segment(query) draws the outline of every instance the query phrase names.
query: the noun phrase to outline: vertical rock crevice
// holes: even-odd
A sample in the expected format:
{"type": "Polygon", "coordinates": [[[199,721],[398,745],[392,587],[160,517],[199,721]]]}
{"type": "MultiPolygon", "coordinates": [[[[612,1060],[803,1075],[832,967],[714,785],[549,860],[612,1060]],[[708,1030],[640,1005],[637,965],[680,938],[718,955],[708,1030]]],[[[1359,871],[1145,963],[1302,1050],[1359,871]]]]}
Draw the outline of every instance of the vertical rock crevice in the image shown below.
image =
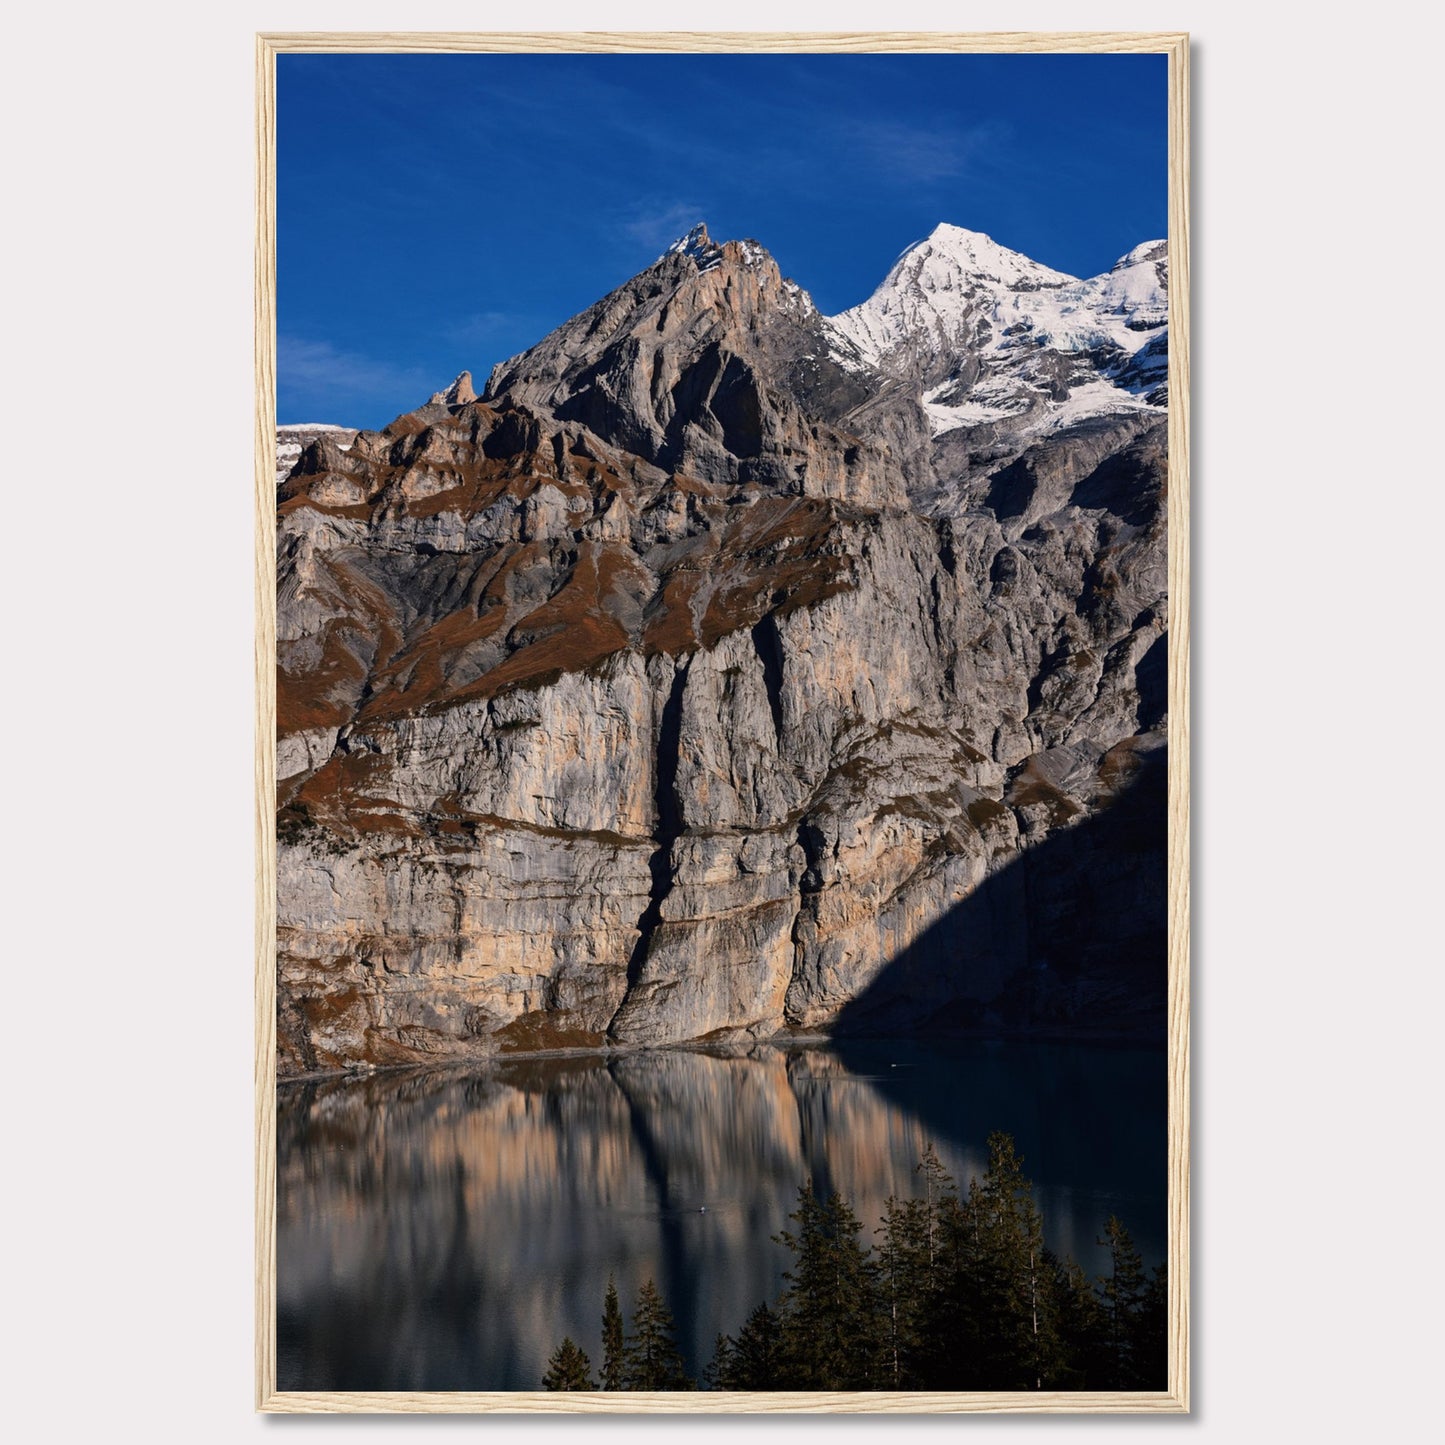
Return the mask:
{"type": "Polygon", "coordinates": [[[783,677],[783,651],[781,637],[775,617],[771,613],[765,615],[751,630],[752,641],[763,670],[763,676],[775,737],[780,755],[783,750],[783,720],[781,696],[783,677]]]}
{"type": "Polygon", "coordinates": [[[802,852],[802,869],[798,882],[797,908],[791,931],[793,950],[792,968],[784,1000],[784,1020],[790,1027],[802,1026],[810,989],[806,969],[816,951],[818,934],[818,896],[823,887],[822,870],[826,839],[822,830],[812,819],[805,817],[798,826],[794,845],[802,852]]]}
{"type": "Polygon", "coordinates": [[[649,859],[650,883],[648,902],[638,922],[638,936],[628,960],[626,989],[607,1029],[611,1037],[618,1018],[624,1011],[642,973],[654,934],[661,921],[662,907],[674,884],[673,848],[684,827],[683,811],[676,787],[681,743],[683,701],[691,657],[678,658],[659,722],[654,775],[655,780],[654,805],[656,817],[655,847],[649,859]]]}

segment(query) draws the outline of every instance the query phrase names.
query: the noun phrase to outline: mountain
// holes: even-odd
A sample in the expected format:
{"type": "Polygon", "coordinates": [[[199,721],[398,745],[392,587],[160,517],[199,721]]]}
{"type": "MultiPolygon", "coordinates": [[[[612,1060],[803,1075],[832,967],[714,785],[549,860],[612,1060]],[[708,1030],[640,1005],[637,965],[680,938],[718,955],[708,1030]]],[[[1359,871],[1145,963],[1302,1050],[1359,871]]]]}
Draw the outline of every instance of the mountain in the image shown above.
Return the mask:
{"type": "Polygon", "coordinates": [[[276,466],[278,487],[283,483],[308,445],[323,435],[330,435],[343,446],[348,445],[355,439],[356,429],[331,424],[317,423],[301,423],[277,426],[276,466]]]}
{"type": "Polygon", "coordinates": [[[847,367],[904,371],[922,383],[921,400],[935,434],[987,425],[1014,436],[1044,434],[1089,416],[1162,410],[1166,397],[1167,343],[1167,246],[1162,240],[1137,246],[1103,275],[1082,281],[1044,267],[980,234],[941,224],[928,238],[904,253],[872,298],[828,322],[834,355],[847,367]]]}
{"type": "Polygon", "coordinates": [[[1102,276],[1081,282],[947,225],[903,254],[872,299],[829,319],[755,241],[716,242],[699,225],[644,271],[492,373],[480,398],[468,373],[380,432],[318,432],[278,485],[278,935],[281,1074],[525,1049],[756,1038],[790,1031],[946,1027],[1147,1033],[1164,1019],[1167,259],[1161,242],[1138,247],[1102,276]]]}

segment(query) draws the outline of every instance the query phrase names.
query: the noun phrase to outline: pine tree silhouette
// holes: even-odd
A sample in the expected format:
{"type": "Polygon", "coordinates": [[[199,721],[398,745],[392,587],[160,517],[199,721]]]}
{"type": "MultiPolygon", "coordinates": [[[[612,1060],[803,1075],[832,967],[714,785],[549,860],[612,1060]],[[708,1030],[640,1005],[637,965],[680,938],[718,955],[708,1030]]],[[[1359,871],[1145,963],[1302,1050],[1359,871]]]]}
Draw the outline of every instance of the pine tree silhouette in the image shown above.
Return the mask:
{"type": "Polygon", "coordinates": [[[620,1390],[624,1388],[624,1325],[614,1278],[610,1275],[604,1303],[602,1335],[603,1341],[603,1359],[600,1384],[603,1390],[620,1390]]]}
{"type": "Polygon", "coordinates": [[[786,1388],[861,1390],[879,1388],[884,1382],[884,1343],[878,1300],[878,1266],[857,1239],[862,1227],[844,1198],[836,1193],[821,1201],[809,1181],[800,1191],[798,1209],[788,1217],[797,1225],[797,1234],[784,1230],[776,1238],[794,1254],[794,1264],[783,1276],[789,1282],[779,1305],[781,1373],[786,1388]]]}
{"type": "MultiPolygon", "coordinates": [[[[735,1337],[719,1333],[703,1380],[712,1390],[1162,1390],[1167,1388],[1168,1286],[1163,1266],[1147,1277],[1125,1225],[1111,1216],[1099,1244],[1110,1249],[1110,1272],[1094,1282],[1074,1260],[1061,1260],[1044,1248],[1042,1220],[1012,1137],[997,1132],[989,1137],[988,1165],[963,1199],[930,1145],[918,1167],[920,1196],[888,1200],[874,1253],[860,1241],[862,1226],[841,1194],[820,1197],[807,1181],[786,1229],[773,1237],[793,1254],[779,1301],[757,1305],[735,1337]]],[[[614,1279],[609,1279],[604,1304],[602,1390],[693,1390],[677,1343],[674,1321],[653,1280],[643,1283],[626,1333],[614,1279]]],[[[569,1337],[553,1352],[543,1384],[550,1390],[593,1390],[589,1359],[569,1337]]]]}
{"type": "Polygon", "coordinates": [[[1105,1226],[1105,1236],[1097,1242],[1110,1250],[1110,1273],[1100,1280],[1099,1289],[1106,1317],[1110,1378],[1104,1388],[1125,1390],[1145,1388],[1140,1382],[1148,1365],[1141,1357],[1141,1325],[1147,1286],[1141,1259],[1128,1231],[1117,1217],[1111,1215],[1105,1226]]]}
{"type": "Polygon", "coordinates": [[[547,1370],[543,1377],[543,1387],[549,1391],[583,1391],[597,1389],[596,1384],[590,1373],[590,1358],[567,1336],[549,1358],[547,1370]]]}
{"type": "Polygon", "coordinates": [[[673,1319],[653,1281],[649,1278],[640,1289],[632,1320],[632,1336],[627,1340],[624,1356],[624,1388],[635,1391],[652,1390],[689,1390],[694,1388],[676,1344],[673,1319]]]}

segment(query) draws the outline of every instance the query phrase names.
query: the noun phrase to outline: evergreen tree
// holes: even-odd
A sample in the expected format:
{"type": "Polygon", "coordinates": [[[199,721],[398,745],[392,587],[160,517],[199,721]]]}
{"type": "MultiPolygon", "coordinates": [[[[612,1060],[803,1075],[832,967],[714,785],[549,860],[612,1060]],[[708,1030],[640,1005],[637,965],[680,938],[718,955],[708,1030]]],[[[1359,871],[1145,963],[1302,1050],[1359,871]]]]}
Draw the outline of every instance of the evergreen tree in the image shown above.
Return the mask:
{"type": "Polygon", "coordinates": [[[778,1315],[764,1301],[751,1313],[740,1332],[735,1343],[731,1341],[727,1367],[719,1387],[732,1390],[763,1391],[781,1388],[780,1324],[778,1315]]]}
{"type": "Polygon", "coordinates": [[[590,1358],[567,1336],[549,1358],[547,1370],[543,1377],[543,1388],[549,1391],[582,1391],[597,1389],[590,1373],[590,1358]]]}
{"type": "Polygon", "coordinates": [[[1107,1327],[1099,1296],[1086,1272],[1074,1260],[1060,1261],[1050,1256],[1051,1292],[1055,1305],[1060,1356],[1055,1389],[1091,1390],[1104,1388],[1104,1381],[1111,1377],[1111,1366],[1107,1348],[1107,1327]]]}
{"type": "Polygon", "coordinates": [[[990,1161],[984,1193],[994,1213],[1003,1308],[1018,1360],[1014,1370],[1020,1388],[1041,1389],[1052,1382],[1058,1366],[1058,1346],[1052,1300],[1048,1287],[1050,1273],[1043,1244],[1042,1217],[1033,1199],[1031,1182],[1025,1177],[1012,1138],[1004,1133],[990,1136],[990,1161]]]}
{"type": "MultiPolygon", "coordinates": [[[[1117,1218],[1110,1218],[1100,1243],[1111,1251],[1109,1273],[1093,1282],[1073,1260],[1061,1261],[1043,1247],[1042,1221],[1012,1138],[998,1132],[989,1137],[988,1165],[963,1200],[930,1145],[918,1166],[922,1195],[887,1203],[875,1256],[858,1238],[863,1228],[842,1195],[820,1196],[805,1182],[787,1229],[773,1237],[793,1254],[777,1308],[760,1303],[735,1337],[719,1333],[704,1378],[705,1388],[730,1391],[932,1389],[1164,1390],[1167,1386],[1167,1279],[1162,1266],[1147,1278],[1127,1230],[1117,1218]]],[[[652,1279],[643,1284],[626,1334],[615,1283],[610,1278],[604,1302],[601,1389],[693,1390],[676,1343],[674,1321],[652,1279]]],[[[548,1390],[594,1390],[588,1358],[569,1337],[551,1356],[543,1383],[548,1390]]]]}
{"type": "Polygon", "coordinates": [[[624,1388],[630,1390],[689,1390],[694,1388],[692,1380],[687,1377],[684,1363],[676,1346],[674,1321],[653,1281],[649,1278],[640,1289],[633,1315],[631,1337],[626,1344],[624,1354],[624,1388]]]}
{"type": "Polygon", "coordinates": [[[878,1257],[880,1300],[885,1338],[884,1369],[889,1388],[923,1388],[936,1370],[939,1325],[942,1319],[946,1280],[950,1274],[946,1219],[957,1206],[957,1191],[930,1143],[915,1171],[921,1176],[923,1195],[902,1203],[890,1197],[879,1233],[883,1238],[878,1257]]]}
{"type": "Polygon", "coordinates": [[[721,1333],[716,1336],[713,1357],[703,1373],[703,1388],[709,1390],[730,1390],[736,1388],[731,1382],[736,1372],[736,1344],[730,1337],[721,1333]]]}
{"type": "Polygon", "coordinates": [[[603,1359],[600,1385],[603,1390],[620,1390],[624,1388],[624,1331],[623,1318],[614,1279],[610,1275],[604,1303],[602,1336],[603,1342],[603,1359]]]}
{"type": "Polygon", "coordinates": [[[891,1196],[887,1202],[881,1228],[874,1232],[882,1236],[878,1251],[880,1305],[884,1339],[883,1364],[888,1389],[919,1389],[926,1338],[926,1323],[931,1300],[927,1245],[927,1203],[917,1199],[900,1202],[891,1196]]]}
{"type": "Polygon", "coordinates": [[[800,1191],[798,1209],[788,1217],[797,1225],[797,1234],[784,1230],[775,1238],[794,1254],[793,1267],[783,1275],[788,1282],[780,1306],[781,1326],[779,1346],[781,1382],[787,1388],[823,1390],[861,1390],[882,1388],[886,1383],[883,1362],[884,1347],[878,1303],[877,1266],[857,1237],[863,1228],[842,1196],[835,1193],[820,1201],[809,1182],[800,1191]]]}
{"type": "Polygon", "coordinates": [[[1105,1237],[1097,1242],[1110,1249],[1110,1274],[1101,1279],[1099,1289],[1105,1313],[1109,1378],[1104,1388],[1126,1390],[1144,1388],[1139,1382],[1147,1366],[1140,1356],[1140,1323],[1146,1291],[1146,1281],[1140,1257],[1127,1230],[1117,1217],[1111,1215],[1105,1226],[1105,1237]]]}
{"type": "Polygon", "coordinates": [[[935,1282],[923,1324],[920,1369],[924,1388],[958,1390],[981,1388],[979,1367],[980,1339],[977,1311],[977,1267],[980,1250],[980,1238],[971,1204],[977,1186],[970,1186],[970,1199],[960,1199],[951,1179],[937,1198],[934,1255],[931,1270],[935,1282]]]}
{"type": "Polygon", "coordinates": [[[1061,1365],[1049,1270],[1043,1245],[1042,1221],[1011,1136],[996,1132],[988,1137],[989,1161],[983,1178],[973,1182],[958,1222],[958,1262],[953,1285],[953,1323],[958,1331],[948,1387],[967,1389],[1038,1389],[1051,1385],[1061,1365]]]}
{"type": "Polygon", "coordinates": [[[928,1288],[931,1292],[939,1286],[944,1260],[944,1220],[949,1209],[957,1205],[957,1192],[954,1180],[945,1170],[930,1141],[914,1171],[921,1176],[924,1185],[923,1246],[927,1261],[928,1288]]]}
{"type": "Polygon", "coordinates": [[[1168,1288],[1166,1267],[1161,1264],[1155,1269],[1146,1286],[1136,1322],[1135,1345],[1135,1378],[1139,1389],[1165,1391],[1168,1387],[1168,1288]]]}

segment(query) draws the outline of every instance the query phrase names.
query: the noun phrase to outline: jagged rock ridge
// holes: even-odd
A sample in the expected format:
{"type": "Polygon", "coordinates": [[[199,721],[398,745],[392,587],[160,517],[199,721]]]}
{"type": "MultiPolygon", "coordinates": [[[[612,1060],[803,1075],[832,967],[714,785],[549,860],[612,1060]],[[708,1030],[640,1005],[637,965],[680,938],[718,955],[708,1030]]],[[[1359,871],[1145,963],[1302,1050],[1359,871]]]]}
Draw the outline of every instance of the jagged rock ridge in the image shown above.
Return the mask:
{"type": "Polygon", "coordinates": [[[848,1023],[1124,1026],[1158,1018],[1162,1005],[1162,797],[1166,600],[1163,253],[1141,246],[1104,277],[1079,283],[957,228],[943,228],[902,258],[871,303],[830,320],[754,241],[715,242],[699,226],[645,271],[493,373],[479,398],[467,374],[379,433],[315,435],[278,487],[279,970],[281,1072],[513,1049],[755,1036],[848,1023]],[[975,416],[970,389],[1013,399],[975,416]]]}

